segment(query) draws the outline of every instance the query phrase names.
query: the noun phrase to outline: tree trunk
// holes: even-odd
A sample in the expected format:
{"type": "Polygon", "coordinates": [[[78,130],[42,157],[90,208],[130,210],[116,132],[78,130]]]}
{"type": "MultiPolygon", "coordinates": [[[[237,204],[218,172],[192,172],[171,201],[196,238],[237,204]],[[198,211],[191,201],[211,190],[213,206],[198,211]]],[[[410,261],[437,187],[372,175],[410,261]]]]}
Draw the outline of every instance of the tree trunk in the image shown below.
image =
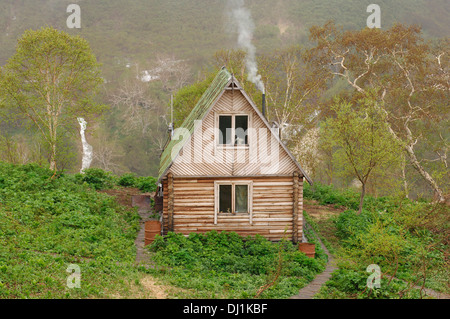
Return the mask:
{"type": "Polygon", "coordinates": [[[57,168],[56,165],[56,144],[54,143],[53,142],[51,146],[50,163],[50,170],[51,170],[56,173],[57,168]]]}
{"type": "Polygon", "coordinates": [[[362,187],[361,192],[360,200],[358,213],[357,213],[358,215],[361,214],[362,210],[363,204],[365,193],[366,183],[362,183],[362,187]]]}
{"type": "Polygon", "coordinates": [[[405,197],[409,199],[409,194],[408,183],[406,177],[406,160],[404,154],[402,157],[402,174],[403,184],[405,195],[405,197]]]}
{"type": "MultiPolygon", "coordinates": [[[[404,149],[405,149],[410,161],[413,166],[431,187],[433,190],[436,197],[437,195],[437,202],[441,203],[446,202],[442,191],[436,182],[432,177],[423,167],[418,160],[415,154],[414,147],[417,141],[417,139],[415,142],[411,131],[406,122],[404,125],[405,129],[407,142],[404,145],[404,149]]],[[[397,135],[393,130],[390,125],[388,127],[391,134],[394,138],[402,144],[403,142],[397,135]]]]}
{"type": "Polygon", "coordinates": [[[413,145],[406,145],[405,148],[410,159],[411,163],[413,166],[433,189],[435,196],[437,196],[436,201],[440,203],[446,202],[442,191],[436,182],[428,172],[424,170],[424,169],[420,163],[415,155],[413,148],[413,145]]]}

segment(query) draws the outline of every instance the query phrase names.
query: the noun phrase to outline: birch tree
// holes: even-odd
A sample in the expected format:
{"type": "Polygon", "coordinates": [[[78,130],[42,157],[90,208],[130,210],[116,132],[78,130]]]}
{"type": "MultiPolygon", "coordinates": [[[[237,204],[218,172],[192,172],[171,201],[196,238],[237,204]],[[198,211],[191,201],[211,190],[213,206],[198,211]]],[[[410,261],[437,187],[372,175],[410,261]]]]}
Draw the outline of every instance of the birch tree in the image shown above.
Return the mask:
{"type": "Polygon", "coordinates": [[[50,27],[46,27],[36,31],[32,30],[27,30],[18,41],[16,52],[1,70],[0,77],[0,94],[3,98],[3,103],[29,119],[47,143],[50,151],[49,158],[50,169],[56,172],[57,168],[57,144],[58,138],[64,130],[76,123],[78,117],[88,118],[92,115],[102,110],[103,106],[94,103],[93,97],[101,81],[99,65],[89,46],[88,42],[79,36],[71,36],[63,31],[59,31],[50,27]]]}
{"type": "MultiPolygon", "coordinates": [[[[448,132],[449,96],[450,89],[449,80],[449,48],[448,41],[443,41],[440,46],[433,47],[422,39],[420,27],[397,25],[387,30],[365,28],[357,31],[344,31],[331,22],[327,22],[324,26],[311,28],[310,38],[316,42],[316,46],[308,51],[308,64],[316,68],[315,77],[333,79],[337,77],[345,80],[358,96],[363,96],[370,90],[377,91],[377,104],[380,111],[385,114],[387,130],[396,141],[401,144],[410,163],[431,188],[439,202],[444,202],[444,191],[426,165],[426,158],[421,158],[417,151],[417,145],[426,142],[430,137],[439,133],[443,125],[448,128],[443,130],[448,132]]],[[[446,155],[449,147],[448,140],[442,135],[434,150],[434,159],[443,161],[446,165],[446,155]]],[[[444,175],[448,176],[448,167],[440,168],[445,171],[444,175]]]]}

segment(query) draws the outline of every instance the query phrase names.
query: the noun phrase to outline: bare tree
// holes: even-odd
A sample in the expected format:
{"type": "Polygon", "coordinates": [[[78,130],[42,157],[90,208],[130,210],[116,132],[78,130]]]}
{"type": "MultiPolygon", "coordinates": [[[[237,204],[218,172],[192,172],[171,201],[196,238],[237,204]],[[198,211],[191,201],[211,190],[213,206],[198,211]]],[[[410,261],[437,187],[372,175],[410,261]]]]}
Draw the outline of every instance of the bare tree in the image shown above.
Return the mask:
{"type": "Polygon", "coordinates": [[[105,136],[101,136],[94,145],[93,160],[92,167],[98,167],[106,171],[110,171],[116,174],[121,174],[124,170],[120,164],[120,160],[124,155],[117,144],[111,142],[107,140],[105,136]]]}
{"type": "Polygon", "coordinates": [[[113,106],[121,109],[122,113],[123,124],[122,127],[125,132],[131,132],[137,130],[143,135],[147,133],[152,123],[151,116],[152,111],[156,109],[157,105],[152,99],[147,92],[146,84],[136,80],[132,80],[127,82],[117,89],[117,91],[112,94],[110,99],[113,106]]]}

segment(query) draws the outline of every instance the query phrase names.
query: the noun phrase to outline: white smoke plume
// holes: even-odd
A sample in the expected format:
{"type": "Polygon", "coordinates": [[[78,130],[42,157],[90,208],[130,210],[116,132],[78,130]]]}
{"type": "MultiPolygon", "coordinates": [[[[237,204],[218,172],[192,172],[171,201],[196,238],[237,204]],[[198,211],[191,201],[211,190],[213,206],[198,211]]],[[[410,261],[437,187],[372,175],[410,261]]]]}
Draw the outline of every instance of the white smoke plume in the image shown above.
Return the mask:
{"type": "Polygon", "coordinates": [[[253,34],[255,27],[250,11],[245,7],[244,0],[228,0],[228,5],[230,10],[231,26],[234,27],[238,34],[238,45],[247,52],[246,61],[245,61],[248,74],[248,80],[255,84],[261,92],[265,93],[264,85],[261,79],[261,75],[258,74],[258,68],[256,60],[256,49],[252,42],[253,34]]]}

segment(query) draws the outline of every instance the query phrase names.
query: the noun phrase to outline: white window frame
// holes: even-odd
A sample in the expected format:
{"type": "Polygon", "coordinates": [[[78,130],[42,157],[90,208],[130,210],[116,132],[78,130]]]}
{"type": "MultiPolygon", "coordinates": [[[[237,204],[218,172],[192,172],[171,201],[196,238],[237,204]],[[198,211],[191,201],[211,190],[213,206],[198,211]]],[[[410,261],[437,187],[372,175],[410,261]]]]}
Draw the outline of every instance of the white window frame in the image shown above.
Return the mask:
{"type": "Polygon", "coordinates": [[[215,126],[214,124],[216,134],[215,135],[215,147],[225,149],[228,148],[239,148],[248,149],[252,143],[251,138],[250,130],[252,121],[252,114],[244,112],[228,112],[226,113],[216,113],[215,116],[215,126]],[[240,145],[235,145],[235,116],[248,116],[247,131],[247,136],[248,144],[240,145]],[[231,134],[233,142],[232,144],[220,144],[220,138],[219,117],[221,116],[231,116],[232,118],[231,124],[232,124],[231,130],[231,134]]]}
{"type": "Polygon", "coordinates": [[[229,216],[249,216],[249,223],[253,225],[253,209],[252,205],[253,189],[253,181],[231,180],[224,180],[222,181],[215,181],[214,184],[215,201],[214,218],[214,224],[216,225],[218,222],[218,218],[219,214],[229,216]],[[248,201],[247,206],[249,211],[245,213],[234,213],[235,205],[235,185],[248,185],[248,201]],[[220,192],[219,185],[232,185],[232,213],[219,212],[219,200],[220,192]]]}

